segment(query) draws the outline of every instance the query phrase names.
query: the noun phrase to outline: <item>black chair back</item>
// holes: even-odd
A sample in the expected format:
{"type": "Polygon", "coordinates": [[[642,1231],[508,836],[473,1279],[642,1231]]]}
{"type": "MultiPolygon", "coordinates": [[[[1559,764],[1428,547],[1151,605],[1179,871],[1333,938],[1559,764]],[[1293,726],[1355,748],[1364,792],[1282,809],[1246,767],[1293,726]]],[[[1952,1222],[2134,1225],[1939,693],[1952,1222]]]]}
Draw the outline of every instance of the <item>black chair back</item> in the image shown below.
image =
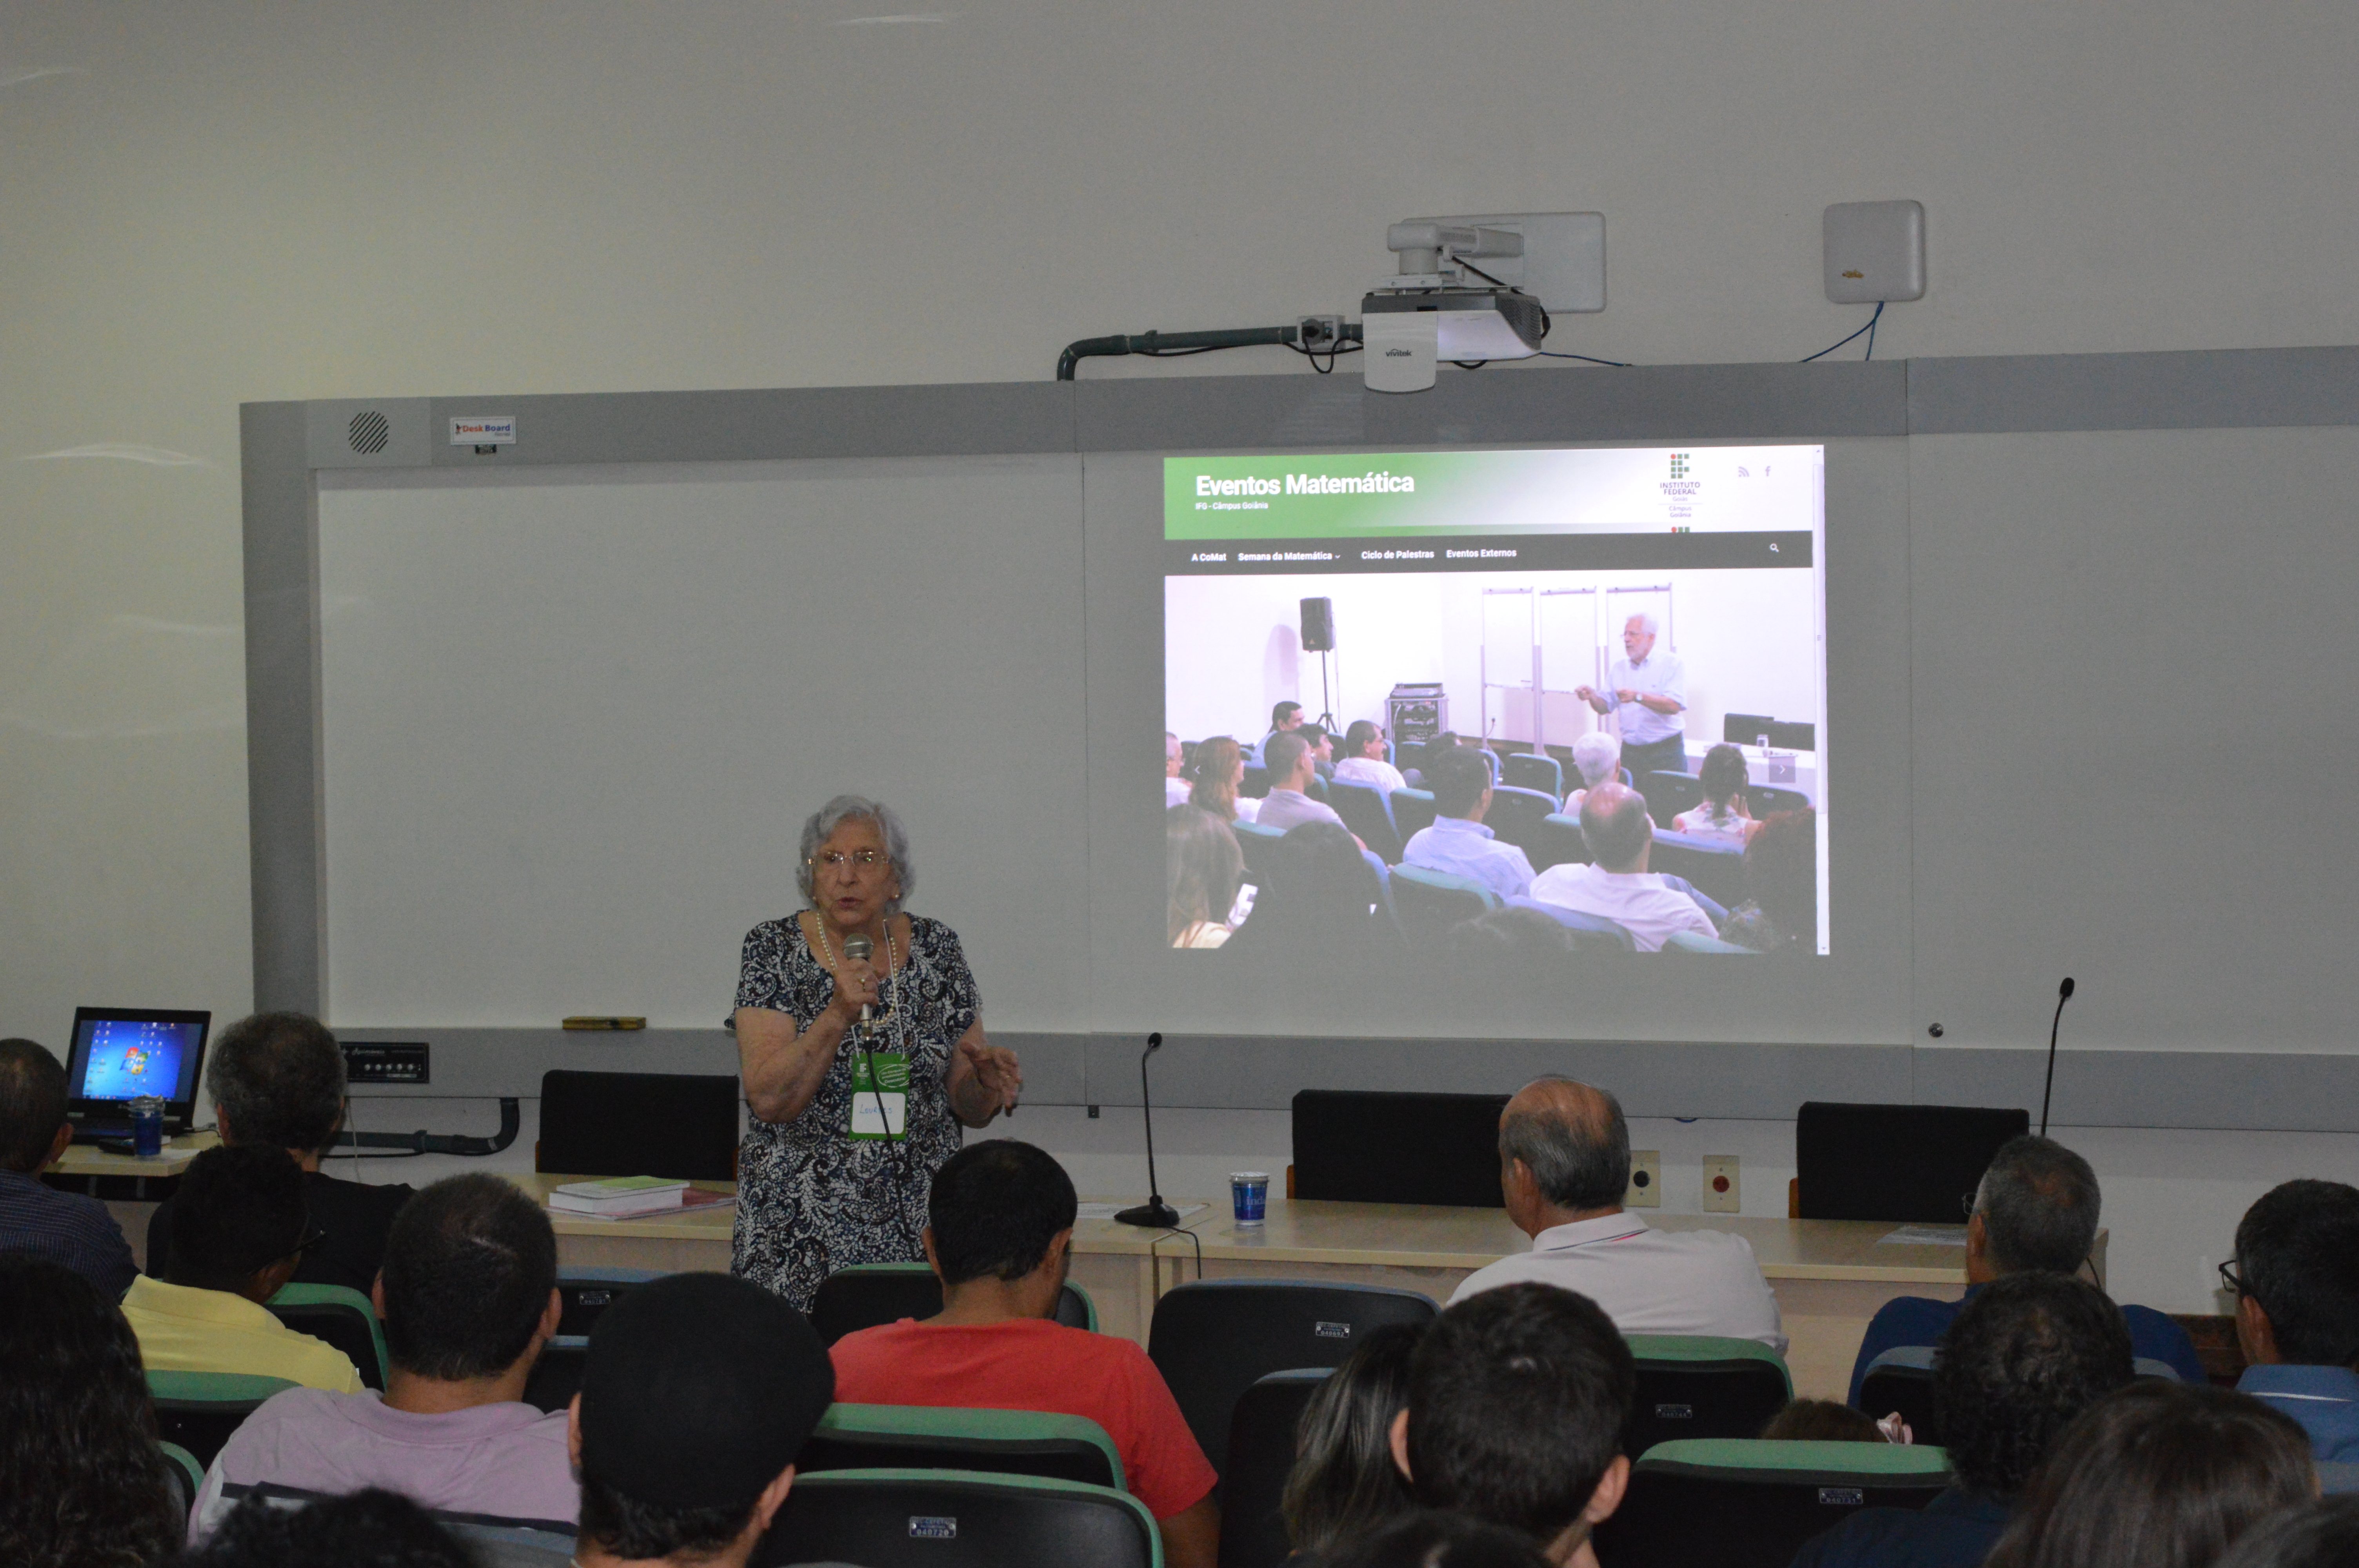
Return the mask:
{"type": "Polygon", "coordinates": [[[1780,786],[1756,784],[1747,785],[1745,792],[1752,815],[1758,820],[1777,812],[1805,810],[1810,806],[1808,795],[1799,791],[1780,786]]]}
{"type": "Polygon", "coordinates": [[[1546,818],[1558,813],[1560,801],[1543,792],[1504,784],[1495,786],[1491,806],[1484,820],[1498,838],[1525,850],[1527,860],[1543,849],[1546,818]]]}
{"type": "Polygon", "coordinates": [[[1428,1324],[1439,1314],[1435,1302],[1418,1292],[1376,1286],[1308,1281],[1220,1281],[1184,1284],[1164,1294],[1155,1306],[1147,1349],[1213,1468],[1223,1473],[1235,1405],[1247,1388],[1269,1372],[1302,1368],[1330,1368],[1339,1364],[1371,1328],[1391,1323],[1428,1324]]]}
{"type": "Polygon", "coordinates": [[[1666,829],[1658,831],[1649,851],[1648,871],[1680,876],[1723,904],[1733,907],[1745,901],[1744,853],[1741,847],[1666,829]]]}
{"type": "Polygon", "coordinates": [[[651,1175],[672,1179],[726,1181],[735,1180],[741,1089],[734,1076],[609,1073],[554,1070],[544,1074],[541,1089],[540,1138],[536,1155],[536,1170],[588,1176],[651,1175]]]}
{"type": "Polygon", "coordinates": [[[630,1290],[660,1275],[657,1271],[618,1269],[572,1271],[560,1268],[557,1287],[561,1300],[561,1314],[557,1333],[560,1336],[586,1336],[603,1312],[630,1290]]]}
{"type": "Polygon", "coordinates": [[[1677,814],[1693,809],[1702,804],[1701,780],[1695,774],[1653,770],[1647,773],[1636,787],[1647,804],[1649,814],[1658,828],[1669,828],[1677,814]]]}
{"type": "Polygon", "coordinates": [[[1635,1460],[1660,1443],[1683,1439],[1755,1438],[1793,1396],[1787,1368],[1777,1360],[1746,1355],[1672,1357],[1649,1354],[1648,1336],[1635,1336],[1631,1346],[1636,1364],[1636,1388],[1624,1449],[1635,1460]]]}
{"type": "Polygon", "coordinates": [[[973,1435],[874,1431],[832,1432],[824,1428],[807,1441],[796,1462],[799,1475],[863,1469],[927,1469],[1018,1475],[1119,1488],[1125,1483],[1117,1460],[1095,1443],[1050,1437],[988,1438],[973,1435]]]}
{"type": "Polygon", "coordinates": [[[1590,864],[1593,858],[1576,816],[1557,813],[1544,817],[1535,846],[1526,849],[1536,872],[1561,864],[1590,864]]]}
{"type": "Polygon", "coordinates": [[[1328,800],[1348,827],[1372,851],[1380,856],[1388,866],[1400,860],[1402,839],[1396,827],[1385,792],[1372,785],[1338,779],[1330,787],[1328,800]]]}
{"type": "Polygon", "coordinates": [[[1914,1443],[1938,1445],[1942,1444],[1933,1395],[1931,1347],[1905,1347],[1897,1355],[1888,1352],[1872,1364],[1862,1383],[1859,1408],[1878,1418],[1897,1411],[1910,1428],[1914,1443]]]}
{"type": "Polygon", "coordinates": [[[1008,1564],[1089,1564],[1095,1568],[1149,1568],[1159,1561],[1154,1521],[1136,1498],[1122,1491],[1031,1477],[957,1471],[831,1471],[799,1477],[752,1560],[755,1568],[815,1562],[858,1563],[864,1568],[1003,1568],[1008,1564]]]}
{"type": "MultiPolygon", "coordinates": [[[[824,1345],[831,1346],[850,1333],[909,1318],[925,1319],[942,1312],[943,1298],[939,1278],[924,1264],[854,1267],[827,1276],[815,1294],[810,1319],[824,1345]]],[[[1054,1320],[1069,1327],[1093,1328],[1090,1305],[1076,1288],[1069,1284],[1060,1292],[1054,1320]]]]}
{"type": "Polygon", "coordinates": [[[1221,1491],[1220,1568],[1278,1568],[1292,1550],[1279,1505],[1296,1458],[1296,1439],[1303,1411],[1330,1373],[1328,1368],[1296,1368],[1269,1373],[1251,1384],[1238,1399],[1230,1428],[1227,1465],[1221,1491]]]}
{"type": "Polygon", "coordinates": [[[1951,1479],[1946,1470],[1930,1469],[1916,1474],[1880,1474],[1843,1464],[1831,1449],[1872,1450],[1871,1445],[1795,1442],[1792,1464],[1780,1469],[1739,1468],[1658,1458],[1639,1462],[1621,1508],[1597,1530],[1593,1541],[1602,1568],[1788,1568],[1805,1541],[1832,1529],[1865,1507],[1923,1509],[1951,1479]]]}
{"type": "Polygon", "coordinates": [[[347,1303],[325,1302],[299,1303],[266,1303],[266,1309],[287,1327],[319,1339],[346,1355],[353,1362],[365,1387],[381,1392],[386,1385],[385,1369],[381,1363],[376,1329],[371,1318],[347,1303]]]}
{"type": "Polygon", "coordinates": [[[1436,803],[1430,792],[1422,789],[1404,788],[1391,792],[1389,802],[1395,825],[1404,848],[1414,835],[1430,826],[1436,814],[1436,803]]]}
{"type": "Polygon", "coordinates": [[[1562,768],[1555,757],[1542,753],[1514,753],[1502,760],[1502,777],[1506,784],[1547,794],[1560,806],[1564,796],[1562,768]]]}
{"type": "Polygon", "coordinates": [[[585,1337],[563,1336],[549,1340],[528,1377],[523,1401],[547,1412],[562,1411],[580,1390],[583,1367],[586,1361],[587,1341],[585,1337]]]}
{"type": "Polygon", "coordinates": [[[174,1444],[190,1453],[201,1465],[210,1466],[229,1438],[263,1400],[181,1400],[158,1397],[154,1400],[160,1441],[174,1444]]]}

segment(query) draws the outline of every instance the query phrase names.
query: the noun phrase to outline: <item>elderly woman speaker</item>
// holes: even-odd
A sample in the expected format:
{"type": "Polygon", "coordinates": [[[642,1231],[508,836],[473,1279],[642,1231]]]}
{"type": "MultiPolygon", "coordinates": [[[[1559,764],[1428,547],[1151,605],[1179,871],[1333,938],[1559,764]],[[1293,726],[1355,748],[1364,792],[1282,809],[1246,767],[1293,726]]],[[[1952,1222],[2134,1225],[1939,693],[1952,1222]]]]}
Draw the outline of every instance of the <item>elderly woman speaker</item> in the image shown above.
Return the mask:
{"type": "Polygon", "coordinates": [[[1016,1105],[1022,1083],[1015,1053],[990,1045],[982,1026],[977,991],[955,933],[940,923],[901,912],[914,881],[906,831],[887,806],[845,795],[831,801],[803,825],[797,879],[810,907],[791,917],[764,922],[746,935],[734,1022],[752,1123],[742,1149],[733,1270],[806,1310],[825,1276],[853,1264],[920,1260],[931,1175],[960,1146],[959,1126],[980,1128],[1016,1105]]]}

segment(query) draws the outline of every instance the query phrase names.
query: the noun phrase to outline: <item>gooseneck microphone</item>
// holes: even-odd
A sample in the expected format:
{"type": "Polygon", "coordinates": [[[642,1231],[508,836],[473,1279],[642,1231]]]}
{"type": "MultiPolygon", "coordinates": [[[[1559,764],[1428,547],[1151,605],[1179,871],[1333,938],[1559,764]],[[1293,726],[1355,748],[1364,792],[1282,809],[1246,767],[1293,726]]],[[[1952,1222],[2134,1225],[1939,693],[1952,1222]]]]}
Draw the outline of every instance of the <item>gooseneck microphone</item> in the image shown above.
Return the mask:
{"type": "Polygon", "coordinates": [[[1147,1203],[1119,1212],[1113,1217],[1117,1222],[1130,1225],[1169,1228],[1177,1227],[1180,1217],[1177,1210],[1162,1199],[1156,1173],[1152,1142],[1151,1103],[1147,1073],[1147,1059],[1163,1044],[1160,1033],[1150,1033],[1141,1057],[1142,1108],[1151,1195],[1147,1203]]]}
{"type": "Polygon", "coordinates": [[[2065,1003],[2074,995],[2075,980],[2068,976],[2060,983],[2056,1011],[2051,1023],[2051,1037],[2049,1051],[2039,1131],[2039,1135],[2044,1138],[2047,1134],[2060,1016],[2065,1003]]]}

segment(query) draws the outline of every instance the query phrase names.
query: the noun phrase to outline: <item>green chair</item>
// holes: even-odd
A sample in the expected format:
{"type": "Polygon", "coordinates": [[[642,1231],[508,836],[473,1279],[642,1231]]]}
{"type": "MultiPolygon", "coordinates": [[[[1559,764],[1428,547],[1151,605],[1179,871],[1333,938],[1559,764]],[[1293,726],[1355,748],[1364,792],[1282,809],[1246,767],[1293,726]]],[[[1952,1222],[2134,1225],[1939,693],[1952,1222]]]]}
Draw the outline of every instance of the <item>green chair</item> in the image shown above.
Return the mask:
{"type": "Polygon", "coordinates": [[[1625,1435],[1625,1452],[1636,1459],[1661,1443],[1680,1440],[1756,1437],[1768,1421],[1793,1398],[1788,1366],[1777,1352],[1753,1340],[1706,1336],[1630,1336],[1626,1338],[1636,1366],[1636,1393],[1625,1435]]]}
{"type": "Polygon", "coordinates": [[[159,1445],[168,1463],[168,1473],[176,1490],[180,1513],[185,1516],[193,1507],[207,1467],[187,1449],[175,1443],[163,1442],[159,1445]]]}
{"type": "Polygon", "coordinates": [[[266,1399],[298,1385],[290,1380],[259,1375],[151,1370],[146,1375],[162,1441],[184,1449],[201,1468],[210,1465],[236,1428],[266,1399]]]}
{"type": "Polygon", "coordinates": [[[955,1470],[870,1469],[825,1472],[799,1477],[752,1560],[757,1565],[825,1561],[860,1563],[865,1568],[1003,1568],[1006,1564],[1090,1564],[1093,1568],[1162,1568],[1161,1538],[1153,1517],[1140,1500],[1122,1490],[1033,1476],[955,1470]]]}
{"type": "MultiPolygon", "coordinates": [[[[939,1280],[926,1262],[857,1264],[833,1272],[821,1283],[809,1315],[823,1344],[831,1345],[850,1333],[910,1317],[923,1319],[941,1312],[942,1299],[939,1280]]],[[[1093,1301],[1084,1288],[1069,1281],[1063,1288],[1054,1317],[1060,1325],[1097,1332],[1099,1320],[1093,1301]]]]}
{"type": "Polygon", "coordinates": [[[1021,1475],[1125,1489],[1125,1478],[1117,1449],[1102,1426],[1083,1417],[1027,1411],[838,1403],[829,1409],[797,1462],[799,1474],[869,1468],[945,1469],[1021,1475]]]}
{"type": "Polygon", "coordinates": [[[338,1285],[288,1283],[271,1297],[265,1306],[289,1328],[320,1339],[352,1358],[366,1388],[383,1391],[390,1362],[382,1328],[369,1297],[355,1290],[338,1285]]]}
{"type": "Polygon", "coordinates": [[[1787,1568],[1802,1544],[1867,1507],[1922,1508],[1951,1483],[1946,1453],[1938,1447],[1859,1443],[1720,1439],[1668,1442],[1655,1447],[1636,1462],[1623,1505],[1595,1533],[1601,1568],[1649,1568],[1658,1563],[1679,1563],[1684,1568],[1787,1568]]]}

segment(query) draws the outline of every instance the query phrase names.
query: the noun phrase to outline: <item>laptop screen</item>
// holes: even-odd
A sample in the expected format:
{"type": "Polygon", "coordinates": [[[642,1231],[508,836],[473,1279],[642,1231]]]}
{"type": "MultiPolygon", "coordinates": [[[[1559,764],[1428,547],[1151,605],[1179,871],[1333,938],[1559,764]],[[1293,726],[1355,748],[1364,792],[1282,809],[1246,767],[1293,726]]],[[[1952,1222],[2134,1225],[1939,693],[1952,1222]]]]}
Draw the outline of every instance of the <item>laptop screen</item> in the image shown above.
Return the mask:
{"type": "Polygon", "coordinates": [[[152,1095],[167,1102],[167,1121],[184,1129],[190,1118],[212,1016],[209,1011],[84,1008],[77,1010],[68,1063],[70,1112],[82,1119],[110,1121],[127,1119],[125,1101],[152,1095]]]}

